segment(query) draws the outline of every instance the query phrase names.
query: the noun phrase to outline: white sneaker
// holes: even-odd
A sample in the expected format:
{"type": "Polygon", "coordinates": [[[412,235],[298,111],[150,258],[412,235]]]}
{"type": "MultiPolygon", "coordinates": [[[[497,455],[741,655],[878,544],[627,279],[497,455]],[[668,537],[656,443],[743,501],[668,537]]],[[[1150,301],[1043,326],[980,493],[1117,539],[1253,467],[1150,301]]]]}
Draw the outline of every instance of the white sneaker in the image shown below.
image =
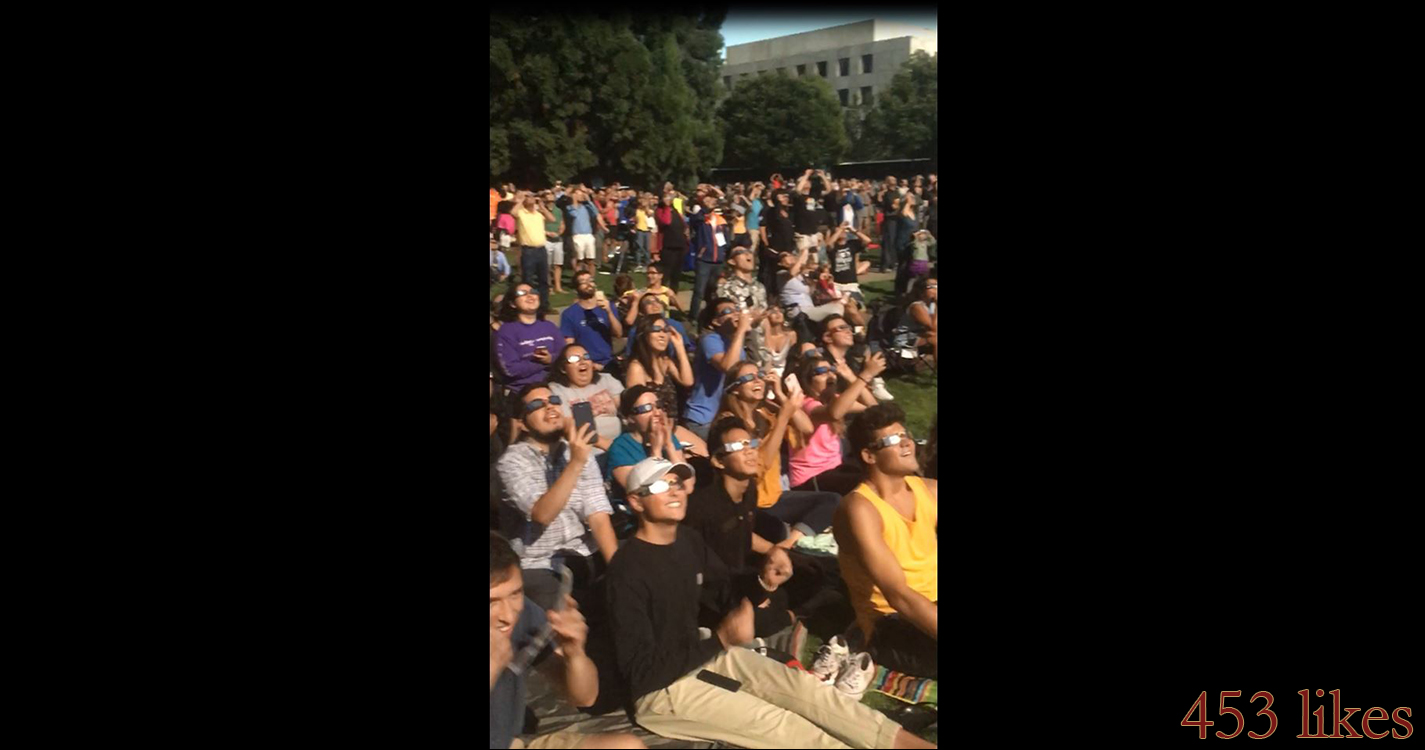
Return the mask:
{"type": "Polygon", "coordinates": [[[888,402],[894,400],[894,396],[887,390],[883,379],[879,376],[873,379],[871,392],[878,402],[888,402]]]}
{"type": "Polygon", "coordinates": [[[859,699],[864,695],[876,673],[875,665],[868,653],[860,652],[850,659],[836,680],[834,686],[837,690],[850,697],[859,699]]]}
{"type": "Polygon", "coordinates": [[[811,664],[810,673],[824,684],[833,684],[844,669],[850,657],[849,647],[841,636],[837,635],[826,642],[819,648],[811,664]]]}

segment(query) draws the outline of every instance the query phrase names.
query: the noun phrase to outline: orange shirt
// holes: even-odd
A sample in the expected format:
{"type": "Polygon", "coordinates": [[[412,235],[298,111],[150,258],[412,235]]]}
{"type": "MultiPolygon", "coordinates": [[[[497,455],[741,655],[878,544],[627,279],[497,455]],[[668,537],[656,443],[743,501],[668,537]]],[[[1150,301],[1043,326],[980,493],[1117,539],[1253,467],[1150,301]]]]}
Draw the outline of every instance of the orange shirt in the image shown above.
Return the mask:
{"type": "Polygon", "coordinates": [[[497,209],[500,199],[500,195],[498,191],[492,188],[490,192],[490,220],[494,221],[497,215],[497,209]]]}

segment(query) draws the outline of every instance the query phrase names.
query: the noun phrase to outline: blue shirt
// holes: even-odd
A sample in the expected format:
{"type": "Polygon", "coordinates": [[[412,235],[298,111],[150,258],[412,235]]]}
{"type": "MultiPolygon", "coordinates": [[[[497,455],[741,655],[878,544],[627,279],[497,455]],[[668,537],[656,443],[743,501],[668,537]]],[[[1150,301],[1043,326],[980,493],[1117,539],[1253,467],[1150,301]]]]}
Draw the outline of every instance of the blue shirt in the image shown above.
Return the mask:
{"type": "Polygon", "coordinates": [[[746,220],[746,226],[749,232],[756,232],[760,227],[760,221],[763,204],[760,199],[753,199],[746,220]]]}
{"type": "MultiPolygon", "coordinates": [[[[509,748],[514,738],[522,728],[526,702],[525,680],[528,672],[518,677],[507,668],[498,678],[494,688],[490,694],[490,748],[509,748]]],[[[524,647],[533,641],[547,620],[544,610],[526,597],[517,623],[510,633],[512,644],[512,657],[517,656],[524,647]]],[[[552,637],[531,666],[539,664],[553,652],[555,642],[552,637]]]]}
{"type": "Polygon", "coordinates": [[[594,361],[605,366],[612,360],[612,329],[608,312],[602,305],[587,311],[576,302],[564,311],[560,317],[560,332],[567,338],[573,338],[577,344],[583,346],[594,361]]]}
{"type": "Polygon", "coordinates": [[[705,335],[699,340],[697,350],[693,363],[695,382],[684,415],[686,420],[698,424],[708,424],[712,422],[722,396],[725,373],[712,363],[712,357],[716,355],[726,353],[728,343],[719,332],[712,332],[705,335]]]}
{"type": "Polygon", "coordinates": [[[492,268],[498,268],[499,274],[508,276],[511,272],[511,267],[508,260],[505,255],[501,250],[490,250],[490,263],[492,268]]]}
{"type": "Polygon", "coordinates": [[[596,209],[588,202],[576,205],[570,205],[569,212],[572,229],[572,234],[592,234],[594,223],[592,212],[596,209]]]}

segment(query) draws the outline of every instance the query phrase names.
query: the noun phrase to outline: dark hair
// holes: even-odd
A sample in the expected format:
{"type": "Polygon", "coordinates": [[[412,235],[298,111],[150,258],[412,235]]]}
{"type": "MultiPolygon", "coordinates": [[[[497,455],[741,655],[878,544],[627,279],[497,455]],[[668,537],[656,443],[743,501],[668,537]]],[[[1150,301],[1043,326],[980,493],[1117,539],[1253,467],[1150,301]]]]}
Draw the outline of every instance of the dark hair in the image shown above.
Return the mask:
{"type": "Polygon", "coordinates": [[[710,328],[718,307],[723,304],[732,304],[735,308],[737,304],[735,300],[725,297],[714,297],[708,303],[700,312],[699,317],[699,330],[710,328]]]}
{"type": "Polygon", "coordinates": [[[613,285],[614,295],[617,298],[621,297],[624,292],[634,289],[634,283],[630,274],[624,273],[620,273],[615,277],[613,285]]]}
{"type": "Polygon", "coordinates": [[[528,395],[534,390],[542,388],[549,389],[549,382],[540,382],[527,385],[520,389],[511,405],[514,417],[521,420],[525,414],[524,407],[525,401],[528,395]]]}
{"type": "MultiPolygon", "coordinates": [[[[730,412],[736,413],[732,408],[732,404],[737,398],[733,393],[732,382],[739,377],[738,373],[748,366],[757,367],[759,374],[762,370],[760,365],[750,360],[743,360],[731,368],[725,375],[722,390],[723,394],[718,407],[718,414],[730,412]]],[[[754,428],[743,426],[751,432],[755,432],[754,428]]],[[[756,413],[754,408],[754,420],[756,417],[756,413]]]]}
{"type": "Polygon", "coordinates": [[[575,286],[577,286],[578,278],[582,275],[586,275],[594,278],[594,274],[586,269],[579,269],[574,272],[572,279],[575,283],[575,286]]]}
{"type": "MultiPolygon", "coordinates": [[[[551,362],[549,366],[548,382],[560,384],[569,387],[573,387],[565,369],[569,349],[574,347],[585,348],[586,356],[588,352],[587,347],[577,342],[565,345],[551,362]]],[[[595,369],[591,385],[599,382],[603,375],[599,370],[595,369]]]]}
{"type": "Polygon", "coordinates": [[[904,411],[895,403],[885,403],[870,407],[860,413],[848,430],[847,437],[853,453],[859,457],[862,450],[870,446],[875,440],[874,432],[898,423],[904,425],[906,417],[904,411]]]}
{"type": "Polygon", "coordinates": [[[824,337],[834,320],[841,320],[849,326],[850,322],[841,314],[834,313],[823,319],[818,329],[818,334],[816,343],[820,349],[824,344],[824,337]]]}
{"type": "Polygon", "coordinates": [[[495,531],[490,531],[490,581],[492,586],[503,582],[509,579],[512,568],[519,568],[520,559],[506,539],[495,531]]]}
{"type": "MultiPolygon", "coordinates": [[[[520,279],[520,273],[515,273],[511,276],[496,316],[501,322],[511,322],[518,319],[519,313],[514,292],[520,284],[531,286],[531,294],[539,295],[537,285],[520,279]]],[[[548,302],[545,298],[536,296],[541,302],[535,313],[537,320],[544,320],[549,311],[548,302]]]]}
{"type": "Polygon", "coordinates": [[[709,430],[707,444],[710,456],[717,456],[720,452],[721,447],[725,440],[725,435],[732,430],[739,429],[747,432],[753,437],[757,437],[741,420],[735,417],[726,417],[715,422],[709,430]]]}
{"type": "MultiPolygon", "coordinates": [[[[817,356],[803,359],[797,374],[801,387],[808,396],[820,400],[821,394],[812,394],[812,371],[818,364],[824,364],[832,369],[834,378],[833,383],[839,382],[839,376],[835,371],[834,365],[824,356],[817,356]]],[[[846,427],[844,417],[830,422],[834,433],[838,435],[844,434],[846,427]]]]}
{"type": "Polygon", "coordinates": [[[930,278],[928,274],[922,274],[914,278],[907,295],[906,304],[908,305],[914,302],[922,300],[925,294],[927,285],[930,278]]]}
{"type": "Polygon", "coordinates": [[[620,415],[627,418],[633,418],[632,410],[638,399],[646,394],[651,393],[657,397],[658,393],[656,389],[647,385],[641,384],[630,387],[621,394],[619,407],[620,415]]]}
{"type": "Polygon", "coordinates": [[[663,315],[640,315],[636,321],[634,338],[633,358],[641,365],[650,381],[655,377],[655,358],[660,357],[672,358],[673,343],[671,337],[680,335],[663,315]],[[653,324],[663,320],[666,329],[665,333],[670,337],[668,345],[661,354],[656,352],[648,342],[647,336],[653,324]]]}

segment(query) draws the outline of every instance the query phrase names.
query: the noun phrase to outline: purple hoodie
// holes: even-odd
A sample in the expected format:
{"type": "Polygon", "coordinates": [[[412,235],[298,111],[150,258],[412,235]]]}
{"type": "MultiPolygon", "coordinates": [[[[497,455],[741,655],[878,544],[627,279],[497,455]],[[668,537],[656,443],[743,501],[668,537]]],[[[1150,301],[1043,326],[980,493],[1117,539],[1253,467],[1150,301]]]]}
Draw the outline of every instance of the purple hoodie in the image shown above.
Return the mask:
{"type": "Polygon", "coordinates": [[[496,356],[511,388],[516,389],[546,380],[549,366],[533,359],[534,351],[540,346],[547,347],[552,361],[562,348],[564,339],[558,327],[552,323],[541,319],[529,325],[517,320],[503,323],[495,335],[496,356]]]}

